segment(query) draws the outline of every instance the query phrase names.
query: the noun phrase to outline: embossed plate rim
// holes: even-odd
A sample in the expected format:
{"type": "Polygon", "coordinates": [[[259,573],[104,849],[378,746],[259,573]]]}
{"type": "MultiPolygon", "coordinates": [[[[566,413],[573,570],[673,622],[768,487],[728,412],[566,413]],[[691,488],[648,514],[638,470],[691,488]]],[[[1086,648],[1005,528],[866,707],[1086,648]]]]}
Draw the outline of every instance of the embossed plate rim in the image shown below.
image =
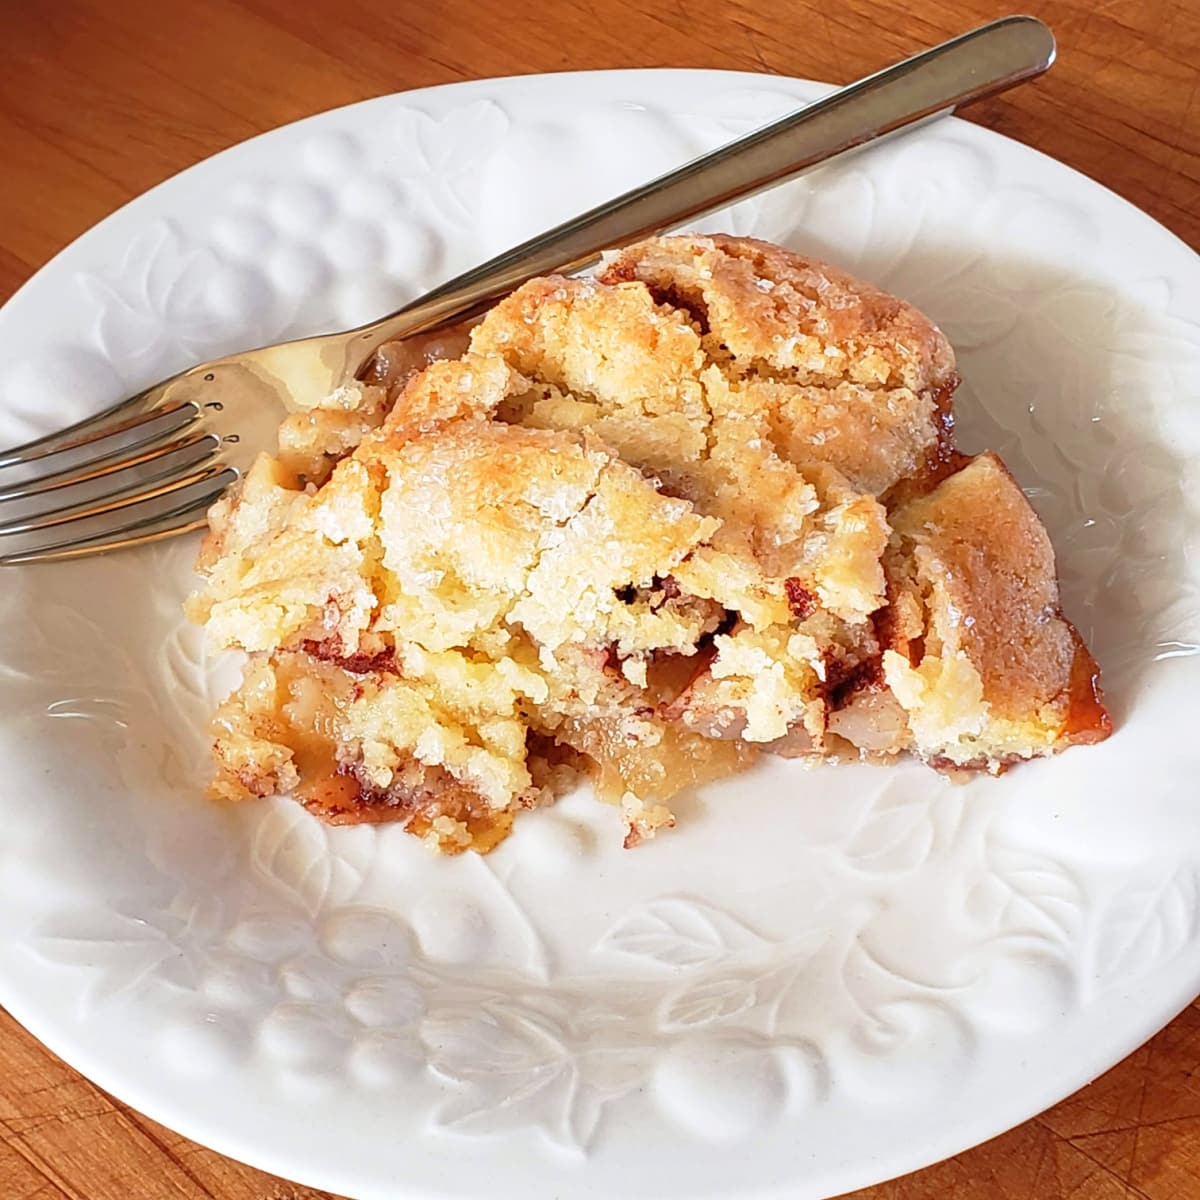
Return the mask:
{"type": "MultiPolygon", "coordinates": [[[[76,1038],[9,979],[0,980],[0,991],[14,1015],[40,1039],[110,1091],[175,1128],[226,1153],[282,1175],[301,1174],[305,1182],[333,1191],[375,1195],[391,1194],[377,1176],[353,1176],[354,1164],[303,1161],[279,1145],[264,1150],[242,1130],[205,1122],[175,1097],[186,1085],[146,1087],[105,1054],[101,1044],[76,1038]]],[[[838,1172],[827,1169],[780,1186],[737,1192],[742,1198],[805,1194],[814,1195],[841,1191],[924,1165],[997,1133],[1070,1092],[1142,1042],[1192,997],[1200,971],[1198,960],[1169,997],[1161,992],[1136,1028],[1129,1023],[1125,1037],[1110,1040],[1103,1055],[1080,1056],[1073,1071],[1056,1074],[1039,1089],[1030,1087],[1008,1097],[1007,1104],[983,1110],[966,1122],[920,1141],[919,1146],[872,1147],[863,1164],[838,1172]]],[[[657,92],[656,104],[680,88],[695,87],[698,96],[708,88],[784,89],[811,99],[826,89],[820,85],[750,74],[683,70],[679,71],[616,71],[478,81],[380,98],[295,123],[260,137],[274,139],[289,131],[301,132],[330,116],[402,101],[415,105],[432,96],[500,98],[523,89],[569,95],[583,103],[621,100],[625,91],[657,92]]],[[[1122,221],[1136,221],[1140,236],[1167,237],[1185,254],[1188,267],[1195,272],[1195,257],[1181,242],[1115,194],[1069,171],[1107,206],[1117,200],[1122,221]]],[[[186,192],[200,172],[210,176],[216,164],[237,161],[258,139],[252,139],[176,176],[154,189],[186,192]]],[[[72,256],[111,221],[136,215],[139,197],[59,254],[48,267],[72,256]]],[[[954,126],[969,144],[1015,147],[1013,143],[989,131],[955,121],[954,126]]],[[[1068,171],[1053,160],[1019,146],[1020,154],[1036,156],[1047,171],[1068,171]]],[[[419,1190],[415,1184],[404,1189],[407,1196],[445,1196],[459,1191],[419,1190]]]]}

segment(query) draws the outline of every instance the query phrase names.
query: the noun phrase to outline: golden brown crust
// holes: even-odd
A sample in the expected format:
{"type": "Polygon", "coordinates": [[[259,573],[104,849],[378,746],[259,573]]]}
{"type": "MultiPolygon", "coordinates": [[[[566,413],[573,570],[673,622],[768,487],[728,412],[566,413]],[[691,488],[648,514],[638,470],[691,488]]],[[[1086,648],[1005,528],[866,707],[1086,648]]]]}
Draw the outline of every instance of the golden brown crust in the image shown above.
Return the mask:
{"type": "Polygon", "coordinates": [[[441,851],[488,850],[507,834],[517,811],[546,802],[564,776],[581,769],[622,813],[630,846],[675,822],[666,802],[677,789],[743,768],[758,753],[886,757],[911,748],[936,766],[1001,768],[1011,761],[1108,735],[1092,659],[1060,612],[1050,541],[1014,481],[992,455],[968,462],[952,446],[953,354],[941,333],[910,306],[834,269],[758,241],[682,236],[643,243],[617,254],[597,280],[535,279],[499,304],[472,329],[469,344],[384,348],[363,381],[290,418],[281,436],[282,461],[264,459],[213,512],[200,564],[207,583],[188,604],[213,646],[250,652],[242,684],[215,716],[216,795],[232,800],[287,791],[329,823],[397,821],[441,851]]]}
{"type": "Polygon", "coordinates": [[[1048,705],[1063,706],[1075,645],[1072,628],[1061,616],[1053,550],[1045,530],[1015,480],[995,455],[980,455],[924,497],[890,513],[890,520],[904,552],[915,557],[920,578],[931,591],[927,598],[926,648],[933,633],[948,650],[964,649],[981,676],[985,696],[996,716],[1013,719],[1048,705]]]}
{"type": "Polygon", "coordinates": [[[713,357],[687,312],[658,301],[641,281],[610,285],[554,277],[529,283],[493,309],[471,335],[475,352],[500,357],[527,385],[497,410],[503,419],[535,427],[584,430],[613,447],[623,459],[720,522],[710,547],[686,567],[684,583],[692,590],[740,611],[758,627],[789,619],[787,582],[790,578],[847,618],[862,620],[882,601],[883,580],[877,561],[887,536],[883,507],[816,454],[798,463],[779,451],[773,434],[772,415],[757,384],[742,377],[723,356],[713,357]]]}
{"type": "Polygon", "coordinates": [[[936,725],[916,737],[924,753],[956,762],[1001,762],[1042,752],[1064,739],[1106,733],[1109,722],[1100,702],[1085,716],[1076,675],[1087,664],[1078,634],[1061,613],[1052,545],[1046,532],[1015,480],[994,454],[980,455],[925,494],[890,513],[894,534],[886,561],[896,595],[892,608],[908,612],[907,625],[898,626],[891,646],[912,670],[892,662],[888,679],[906,707],[917,714],[940,702],[939,688],[963,717],[975,705],[977,718],[942,746],[934,746],[936,725]]]}
{"type": "MultiPolygon", "coordinates": [[[[504,365],[469,356],[463,362],[439,364],[406,388],[398,411],[313,493],[294,492],[284,523],[259,522],[264,539],[226,568],[217,563],[192,609],[207,615],[209,639],[217,647],[238,647],[257,654],[243,687],[218,714],[218,794],[230,798],[269,794],[287,785],[311,810],[336,823],[400,819],[444,849],[486,849],[517,808],[537,802],[526,749],[529,731],[540,730],[584,752],[609,746],[600,784],[619,803],[626,792],[668,793],[688,777],[685,753],[637,684],[639,662],[657,652],[688,654],[720,618],[710,602],[665,587],[662,581],[717,527],[683,500],[660,494],[644,477],[586,435],[511,426],[469,414],[475,390],[456,387],[468,371],[485,385],[512,379],[504,365]]],[[[690,758],[730,757],[697,745],[690,758]]]]}
{"type": "Polygon", "coordinates": [[[377,429],[403,389],[414,376],[436,361],[458,358],[467,350],[470,322],[386,344],[372,357],[360,379],[320,399],[315,405],[288,414],[279,430],[279,462],[303,481],[323,484],[338,461],[352,451],[372,430],[377,429]]]}
{"type": "MultiPolygon", "coordinates": [[[[503,838],[512,824],[509,810],[494,808],[479,791],[468,786],[442,766],[423,763],[411,754],[397,756],[386,786],[371,778],[357,762],[345,760],[341,728],[347,712],[360,699],[361,675],[308,652],[281,651],[270,655],[255,655],[247,666],[241,685],[221,704],[215,720],[217,773],[210,791],[214,798],[234,801],[290,792],[309,811],[332,825],[397,822],[447,853],[457,853],[469,847],[484,851],[503,838]]],[[[531,787],[527,800],[531,803],[538,789],[531,787]]]]}
{"type": "Polygon", "coordinates": [[[599,277],[606,282],[639,279],[666,301],[692,312],[705,333],[725,345],[748,373],[756,363],[794,374],[797,382],[834,384],[850,379],[876,386],[904,386],[916,391],[939,387],[954,375],[954,355],[944,336],[915,308],[833,267],[760,240],[719,235],[685,236],[649,240],[626,248],[609,261],[599,277]]]}
{"type": "Polygon", "coordinates": [[[941,434],[937,400],[957,384],[953,353],[945,337],[917,309],[830,266],[754,239],[686,236],[654,240],[625,249],[608,264],[601,278],[607,281],[640,280],[655,297],[690,312],[710,354],[753,395],[758,406],[769,413],[774,439],[790,462],[828,462],[865,490],[877,495],[917,470],[941,434]]]}

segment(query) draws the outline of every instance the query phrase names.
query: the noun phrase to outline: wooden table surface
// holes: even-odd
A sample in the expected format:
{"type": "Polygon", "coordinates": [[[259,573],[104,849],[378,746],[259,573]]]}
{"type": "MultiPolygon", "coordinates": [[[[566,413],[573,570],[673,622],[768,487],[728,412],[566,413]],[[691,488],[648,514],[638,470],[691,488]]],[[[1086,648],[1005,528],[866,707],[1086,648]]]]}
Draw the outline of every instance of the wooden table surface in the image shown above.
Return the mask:
{"type": "MultiPolygon", "coordinates": [[[[992,0],[789,0],[763,4],[748,0],[336,0],[0,0],[0,296],[6,297],[63,245],[125,201],[194,162],[251,135],[324,109],[397,90],[487,76],[587,68],[677,66],[735,68],[846,82],[1008,10],[992,0]]],[[[1060,60],[1044,80],[972,109],[970,117],[1077,167],[1140,206],[1195,248],[1200,248],[1200,0],[1030,0],[1019,7],[1043,17],[1058,34],[1060,60]]],[[[859,1200],[1106,1200],[1132,1196],[1163,1200],[1200,1197],[1200,1007],[1193,1005],[1148,1044],[1077,1095],[1006,1135],[923,1172],[856,1194],[859,1200]]],[[[0,1011],[0,1200],[318,1200],[320,1193],[264,1175],[180,1138],[103,1093],[68,1068],[0,1011]]]]}

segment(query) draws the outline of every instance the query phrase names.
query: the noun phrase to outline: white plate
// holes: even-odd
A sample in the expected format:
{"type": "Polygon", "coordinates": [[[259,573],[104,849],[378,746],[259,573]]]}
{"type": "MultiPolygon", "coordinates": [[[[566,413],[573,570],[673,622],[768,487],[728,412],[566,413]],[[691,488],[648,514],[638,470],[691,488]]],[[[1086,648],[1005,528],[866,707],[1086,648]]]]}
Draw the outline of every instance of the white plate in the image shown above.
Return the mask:
{"type": "MultiPolygon", "coordinates": [[[[435,859],[397,829],[329,830],[284,800],[223,810],[201,799],[210,683],[179,609],[195,544],[174,543],[106,559],[1,575],[0,1000],[42,1040],[104,1087],[184,1134],[266,1169],[357,1198],[822,1197],[918,1167],[1006,1129],[1083,1084],[1146,1039],[1196,994],[1200,971],[1200,736],[1200,516],[1200,263],[1179,241],[1109,192],[1037,153],[968,124],[948,120],[705,223],[822,254],[922,305],[957,345],[965,382],[956,400],[964,443],[998,450],[1028,489],[1058,548],[1067,609],[1102,660],[1118,730],[1110,742],[957,789],[920,767],[812,769],[779,762],[686,801],[677,831],[624,853],[616,813],[582,795],[518,822],[517,833],[490,858],[435,859]]],[[[821,93],[814,83],[688,71],[594,73],[470,83],[380,99],[304,121],[233,149],[164,184],[103,222],[41,271],[0,314],[0,442],[58,425],[197,357],[371,316],[539,228],[821,93]]]]}

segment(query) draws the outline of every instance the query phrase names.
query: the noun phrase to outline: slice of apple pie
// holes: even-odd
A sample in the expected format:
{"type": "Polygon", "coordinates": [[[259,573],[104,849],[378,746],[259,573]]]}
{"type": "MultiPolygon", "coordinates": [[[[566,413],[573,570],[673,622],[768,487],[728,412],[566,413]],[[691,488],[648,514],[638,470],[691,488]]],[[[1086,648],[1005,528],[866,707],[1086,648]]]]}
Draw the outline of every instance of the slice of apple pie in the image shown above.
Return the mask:
{"type": "Polygon", "coordinates": [[[1000,769],[1110,732],[1094,662],[1059,608],[1052,549],[1041,524],[999,459],[958,455],[952,444],[953,352],[940,332],[911,307],[826,266],[757,241],[689,236],[650,240],[613,256],[596,279],[538,278],[429,352],[387,346],[362,382],[284,424],[279,458],[263,457],[242,484],[214,507],[199,566],[206,582],[188,604],[214,648],[246,651],[244,679],[215,715],[216,796],[230,800],[287,792],[329,822],[398,821],[443,851],[488,850],[506,835],[518,810],[544,804],[582,771],[622,811],[629,845],[674,822],[667,801],[679,789],[744,768],[760,751],[807,757],[918,755],[940,770],[1000,769]]]}

